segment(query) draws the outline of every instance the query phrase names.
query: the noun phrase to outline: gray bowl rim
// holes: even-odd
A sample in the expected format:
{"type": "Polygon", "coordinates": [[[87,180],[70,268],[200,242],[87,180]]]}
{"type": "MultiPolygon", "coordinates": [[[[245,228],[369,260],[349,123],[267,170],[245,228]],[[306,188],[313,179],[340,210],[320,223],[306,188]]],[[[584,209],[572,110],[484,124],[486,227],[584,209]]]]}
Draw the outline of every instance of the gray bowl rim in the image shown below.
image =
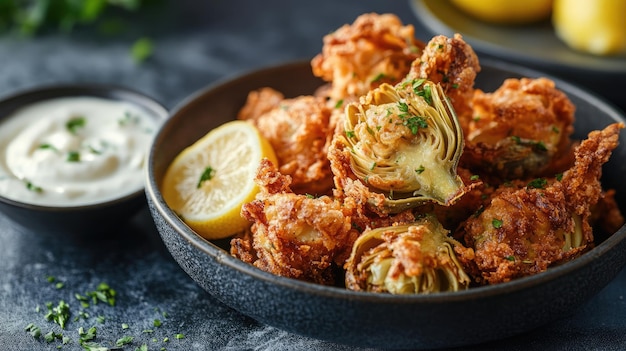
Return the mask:
{"type": "MultiPolygon", "coordinates": [[[[77,96],[101,97],[120,101],[127,101],[135,104],[150,111],[160,124],[168,118],[169,114],[165,106],[153,98],[137,90],[122,85],[101,83],[52,83],[34,87],[22,89],[0,97],[0,107],[8,104],[15,103],[23,99],[28,102],[18,104],[13,110],[18,109],[31,103],[55,98],[77,96]],[[121,97],[132,97],[132,100],[121,97]],[[115,99],[111,96],[118,96],[115,99]]],[[[57,213],[66,213],[78,211],[96,211],[104,207],[113,207],[141,196],[145,194],[145,186],[126,195],[105,201],[91,204],[74,206],[52,206],[32,204],[18,201],[0,195],[0,202],[10,206],[42,212],[57,213]]],[[[0,116],[0,123],[3,123],[10,114],[0,116]]]]}
{"type": "MultiPolygon", "coordinates": [[[[285,288],[329,298],[342,298],[384,304],[430,304],[477,300],[526,290],[579,270],[604,255],[620,242],[626,239],[626,224],[599,244],[578,258],[535,275],[519,278],[508,282],[485,286],[480,286],[457,292],[442,292],[434,294],[403,295],[383,294],[349,290],[341,287],[327,286],[280,276],[263,271],[232,256],[228,252],[197,234],[184,223],[165,203],[154,175],[154,147],[151,147],[148,159],[146,193],[153,203],[155,208],[167,223],[192,246],[226,266],[252,278],[285,288]]],[[[620,110],[605,99],[593,92],[584,89],[574,84],[540,71],[519,65],[483,57],[481,66],[507,71],[513,74],[531,77],[546,77],[554,81],[557,85],[580,96],[584,96],[589,102],[600,108],[616,122],[626,122],[626,118],[620,110]]],[[[278,71],[291,67],[310,63],[310,60],[297,60],[249,70],[216,81],[188,96],[170,110],[170,115],[155,136],[156,141],[169,123],[176,123],[175,116],[189,104],[202,96],[215,90],[224,89],[257,73],[278,71]]]]}

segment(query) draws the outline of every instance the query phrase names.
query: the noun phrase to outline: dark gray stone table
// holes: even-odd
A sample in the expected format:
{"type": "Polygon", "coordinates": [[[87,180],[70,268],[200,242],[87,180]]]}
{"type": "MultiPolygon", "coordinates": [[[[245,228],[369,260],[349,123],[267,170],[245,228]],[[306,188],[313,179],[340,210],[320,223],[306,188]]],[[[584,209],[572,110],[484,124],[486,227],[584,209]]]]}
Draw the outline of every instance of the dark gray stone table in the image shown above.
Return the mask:
{"type": "MultiPolygon", "coordinates": [[[[87,233],[79,239],[27,231],[16,226],[0,213],[0,350],[80,350],[77,328],[97,326],[97,342],[107,347],[123,336],[133,336],[133,342],[121,349],[134,350],[144,344],[152,350],[354,350],[350,347],[294,335],[259,323],[225,306],[198,287],[169,256],[156,232],[147,209],[143,210],[120,230],[103,237],[94,237],[87,233]],[[84,309],[89,315],[74,321],[75,313],[64,332],[72,340],[64,346],[58,339],[51,343],[33,338],[24,328],[30,323],[38,325],[44,334],[50,331],[61,332],[58,326],[45,320],[46,303],[68,302],[74,312],[80,307],[73,294],[93,291],[100,282],[108,283],[117,293],[115,307],[100,303],[84,309]],[[57,289],[56,282],[64,283],[57,289]]],[[[49,34],[27,39],[10,36],[0,37],[0,96],[9,95],[19,90],[52,83],[85,82],[109,83],[126,86],[148,94],[170,108],[195,91],[215,81],[253,69],[296,59],[310,58],[321,50],[323,35],[367,12],[394,12],[405,22],[415,24],[419,37],[427,40],[432,36],[417,21],[407,1],[261,1],[226,0],[202,1],[172,1],[134,16],[137,20],[124,34],[113,37],[99,35],[79,28],[70,35],[49,34]],[[129,46],[140,36],[151,37],[155,44],[154,55],[141,65],[134,63],[129,53],[129,46]]],[[[573,315],[527,334],[466,349],[549,350],[626,350],[626,270],[614,281],[573,315]]]]}

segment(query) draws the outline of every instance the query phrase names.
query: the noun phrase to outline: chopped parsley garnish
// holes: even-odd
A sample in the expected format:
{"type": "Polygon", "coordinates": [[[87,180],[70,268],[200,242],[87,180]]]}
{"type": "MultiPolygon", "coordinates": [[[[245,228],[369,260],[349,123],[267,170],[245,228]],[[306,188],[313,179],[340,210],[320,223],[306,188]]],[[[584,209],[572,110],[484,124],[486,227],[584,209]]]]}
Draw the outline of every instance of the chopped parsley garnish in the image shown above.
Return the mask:
{"type": "Polygon", "coordinates": [[[505,260],[511,261],[515,261],[515,257],[512,255],[510,255],[503,258],[507,259],[505,260]]]}
{"type": "Polygon", "coordinates": [[[419,116],[409,116],[409,107],[407,103],[403,102],[398,102],[398,110],[401,112],[397,115],[402,122],[402,125],[406,126],[410,130],[413,135],[417,134],[420,128],[427,128],[428,126],[427,122],[425,117],[419,116]]]}
{"type": "Polygon", "coordinates": [[[44,149],[48,150],[57,151],[56,147],[55,147],[51,144],[47,143],[43,143],[39,145],[38,149],[44,149]]]}
{"type": "Polygon", "coordinates": [[[86,332],[83,327],[79,327],[78,332],[79,336],[79,340],[81,343],[93,340],[96,336],[98,330],[94,327],[89,328],[86,332]]]}
{"type": "Polygon", "coordinates": [[[50,331],[44,335],[44,340],[48,343],[50,343],[57,339],[61,340],[63,337],[63,335],[59,333],[56,333],[52,331],[50,331]]]}
{"type": "Polygon", "coordinates": [[[540,189],[544,189],[547,184],[547,180],[544,178],[536,178],[528,183],[527,186],[527,187],[531,188],[540,189]]]}
{"type": "Polygon", "coordinates": [[[69,151],[67,155],[67,157],[66,161],[69,162],[80,162],[81,159],[80,154],[78,151],[69,151]]]}
{"type": "Polygon", "coordinates": [[[408,113],[409,110],[408,105],[407,103],[403,102],[398,102],[398,109],[403,113],[408,113]]]}
{"type": "Polygon", "coordinates": [[[212,179],[214,175],[215,171],[211,166],[207,166],[201,175],[197,184],[197,188],[200,188],[204,182],[212,179]]]}
{"type": "Polygon", "coordinates": [[[480,179],[480,176],[475,174],[471,176],[470,179],[470,180],[475,181],[480,179]]]}
{"type": "Polygon", "coordinates": [[[345,132],[347,137],[349,138],[353,138],[355,136],[355,132],[353,131],[347,131],[345,132]]]}
{"type": "Polygon", "coordinates": [[[44,318],[48,321],[51,321],[57,324],[63,329],[65,329],[66,324],[69,319],[70,315],[70,309],[68,304],[62,300],[57,304],[54,308],[50,302],[46,304],[48,311],[44,318]]]}
{"type": "Polygon", "coordinates": [[[426,128],[429,126],[428,125],[425,118],[420,116],[414,116],[404,120],[403,124],[408,127],[413,135],[417,134],[420,128],[426,128]]]}
{"type": "Polygon", "coordinates": [[[418,174],[420,174],[424,172],[425,168],[423,165],[421,165],[414,171],[418,174]]]}
{"type": "MultiPolygon", "coordinates": [[[[97,330],[95,326],[88,328],[81,326],[77,328],[78,338],[78,344],[83,349],[89,351],[101,351],[122,350],[125,346],[133,343],[135,337],[129,335],[121,337],[115,341],[100,342],[96,342],[97,330]]],[[[109,287],[107,283],[100,283],[95,290],[82,294],[75,294],[76,298],[80,301],[83,307],[88,307],[90,299],[95,304],[101,301],[113,306],[115,302],[115,291],[109,287]]],[[[56,342],[56,348],[61,349],[63,345],[71,343],[71,338],[54,330],[45,333],[32,322],[23,329],[36,339],[43,340],[48,343],[56,342]]],[[[48,311],[45,316],[46,321],[58,324],[62,329],[66,329],[66,323],[70,321],[70,306],[62,300],[56,306],[51,302],[47,302],[46,305],[48,311]]],[[[50,275],[45,278],[48,283],[53,284],[58,287],[62,283],[55,277],[50,275]]],[[[74,321],[78,321],[81,317],[87,320],[90,316],[81,309],[74,321]]],[[[160,327],[162,323],[161,319],[153,319],[153,327],[160,327]]],[[[144,351],[148,350],[147,344],[143,344],[134,350],[144,351]]],[[[95,320],[101,323],[105,321],[104,315],[99,315],[95,320]]],[[[165,318],[167,318],[167,313],[155,308],[155,312],[159,313],[165,318]]],[[[129,329],[128,324],[122,322],[121,326],[123,330],[129,329]]],[[[176,334],[176,339],[182,339],[186,337],[182,334],[176,334]]],[[[170,337],[165,337],[161,339],[164,343],[169,342],[170,337]]],[[[153,342],[160,342],[156,336],[151,338],[153,342]]],[[[143,333],[153,333],[153,330],[144,330],[143,333]]],[[[39,306],[37,306],[37,312],[39,312],[39,306]]],[[[162,346],[160,350],[166,350],[162,346]]]]}
{"type": "Polygon", "coordinates": [[[492,221],[492,226],[496,229],[498,229],[502,227],[503,223],[504,222],[500,219],[498,219],[494,218],[492,221]]]}
{"type": "Polygon", "coordinates": [[[30,333],[33,338],[38,339],[41,335],[41,329],[37,326],[32,323],[31,323],[27,325],[24,330],[30,333]]]}
{"type": "Polygon", "coordinates": [[[335,108],[341,108],[344,102],[344,101],[345,100],[341,99],[337,101],[335,105],[335,108]]]}
{"type": "Polygon", "coordinates": [[[561,181],[563,178],[563,173],[559,173],[555,175],[555,178],[557,181],[561,181]]]}
{"type": "Polygon", "coordinates": [[[78,129],[83,128],[84,128],[86,124],[86,120],[85,117],[75,117],[66,122],[66,127],[69,132],[74,135],[76,135],[78,131],[78,129]]]}
{"type": "Polygon", "coordinates": [[[27,189],[34,192],[39,193],[43,192],[43,189],[39,186],[34,185],[31,181],[25,180],[24,181],[27,189]]]}
{"type": "Polygon", "coordinates": [[[133,341],[134,338],[131,336],[124,336],[116,341],[115,345],[119,347],[121,346],[129,344],[133,341]]]}
{"type": "Polygon", "coordinates": [[[421,96],[429,105],[432,105],[433,101],[432,100],[432,94],[431,89],[429,85],[424,85],[419,89],[414,88],[414,91],[417,96],[421,96]]]}
{"type": "Polygon", "coordinates": [[[93,304],[97,304],[99,301],[107,303],[112,306],[116,305],[115,304],[115,300],[116,292],[114,289],[110,288],[108,284],[104,283],[100,283],[97,287],[96,290],[85,293],[85,295],[75,294],[76,299],[80,301],[83,307],[89,307],[89,303],[90,299],[93,304]]]}

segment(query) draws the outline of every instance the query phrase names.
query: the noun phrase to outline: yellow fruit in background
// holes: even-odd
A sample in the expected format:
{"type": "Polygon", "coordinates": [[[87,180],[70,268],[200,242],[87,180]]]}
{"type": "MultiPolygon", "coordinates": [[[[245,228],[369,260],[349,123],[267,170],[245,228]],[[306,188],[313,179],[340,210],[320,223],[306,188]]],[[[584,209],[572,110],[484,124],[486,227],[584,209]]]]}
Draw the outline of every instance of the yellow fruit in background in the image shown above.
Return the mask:
{"type": "Polygon", "coordinates": [[[573,49],[597,55],[607,55],[626,51],[626,23],[625,19],[626,13],[626,0],[555,0],[552,19],[555,30],[557,36],[573,49]]]}
{"type": "Polygon", "coordinates": [[[492,23],[508,25],[518,25],[541,21],[549,18],[552,10],[553,0],[524,0],[520,1],[512,0],[451,0],[451,2],[464,12],[480,20],[492,23]]]}
{"type": "Polygon", "coordinates": [[[259,191],[254,179],[261,160],[266,157],[276,165],[277,161],[274,151],[269,143],[251,123],[237,120],[226,123],[211,131],[179,154],[168,167],[161,186],[161,190],[165,201],[172,210],[177,213],[186,224],[197,233],[207,239],[219,239],[231,236],[245,229],[250,223],[240,215],[242,205],[253,200],[259,191]]]}

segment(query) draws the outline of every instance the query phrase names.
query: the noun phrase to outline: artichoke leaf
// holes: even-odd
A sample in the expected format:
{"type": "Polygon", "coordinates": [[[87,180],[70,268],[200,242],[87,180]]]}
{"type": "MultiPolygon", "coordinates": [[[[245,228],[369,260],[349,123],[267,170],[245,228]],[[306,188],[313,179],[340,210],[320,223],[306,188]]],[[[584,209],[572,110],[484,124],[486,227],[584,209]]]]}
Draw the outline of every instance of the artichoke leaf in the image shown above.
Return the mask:
{"type": "Polygon", "coordinates": [[[407,90],[401,83],[395,87],[386,83],[371,91],[357,103],[351,103],[346,108],[345,119],[346,141],[351,150],[351,168],[354,174],[375,192],[385,194],[388,198],[385,204],[389,212],[397,212],[432,201],[445,205],[449,205],[464,193],[464,184],[456,172],[458,163],[464,148],[464,136],[456,115],[440,85],[422,79],[418,86],[407,90]]]}
{"type": "Polygon", "coordinates": [[[350,289],[397,294],[421,294],[463,290],[468,288],[471,281],[456,256],[454,248],[462,244],[449,236],[447,231],[433,215],[427,215],[413,223],[366,230],[355,242],[350,256],[346,264],[346,287],[350,289]]]}

